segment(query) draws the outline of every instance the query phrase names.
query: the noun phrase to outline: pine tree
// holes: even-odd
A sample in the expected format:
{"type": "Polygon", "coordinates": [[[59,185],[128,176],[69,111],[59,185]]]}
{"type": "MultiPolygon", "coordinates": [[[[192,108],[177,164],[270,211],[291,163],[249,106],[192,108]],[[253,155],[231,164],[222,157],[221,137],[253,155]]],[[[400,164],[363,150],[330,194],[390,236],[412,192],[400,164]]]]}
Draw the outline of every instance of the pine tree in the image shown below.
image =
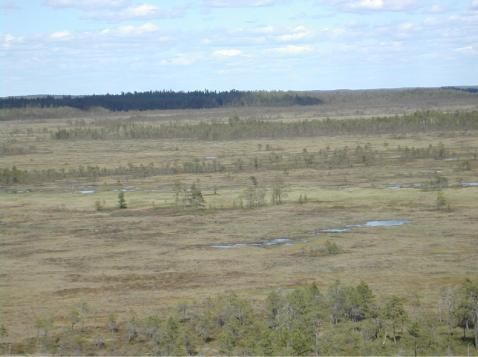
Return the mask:
{"type": "Polygon", "coordinates": [[[125,198],[124,192],[122,190],[118,195],[118,207],[121,209],[125,209],[127,208],[127,204],[125,198]]]}

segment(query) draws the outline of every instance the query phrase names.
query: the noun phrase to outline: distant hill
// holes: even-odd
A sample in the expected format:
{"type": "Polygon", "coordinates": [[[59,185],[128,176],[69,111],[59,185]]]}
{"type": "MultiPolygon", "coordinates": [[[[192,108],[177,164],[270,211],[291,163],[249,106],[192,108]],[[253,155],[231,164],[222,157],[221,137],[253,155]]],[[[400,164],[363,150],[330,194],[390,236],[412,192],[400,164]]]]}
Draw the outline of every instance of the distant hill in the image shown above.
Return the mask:
{"type": "Polygon", "coordinates": [[[274,91],[194,91],[188,92],[154,91],[113,94],[87,95],[32,95],[0,98],[0,120],[12,117],[40,117],[44,115],[54,117],[76,111],[76,116],[91,110],[104,110],[114,112],[183,109],[243,108],[243,109],[259,107],[277,108],[300,107],[305,110],[309,107],[318,114],[337,116],[344,115],[378,115],[400,113],[421,110],[447,110],[478,109],[478,86],[455,86],[435,88],[409,88],[354,90],[274,91]]]}

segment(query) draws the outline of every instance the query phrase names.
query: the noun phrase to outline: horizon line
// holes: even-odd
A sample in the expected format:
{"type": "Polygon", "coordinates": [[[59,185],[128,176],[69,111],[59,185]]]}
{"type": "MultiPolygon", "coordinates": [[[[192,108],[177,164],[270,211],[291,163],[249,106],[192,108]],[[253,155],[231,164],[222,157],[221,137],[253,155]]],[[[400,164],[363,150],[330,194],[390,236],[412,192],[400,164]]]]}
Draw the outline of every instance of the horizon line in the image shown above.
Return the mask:
{"type": "Polygon", "coordinates": [[[38,97],[46,97],[50,96],[55,97],[64,97],[69,96],[73,97],[113,95],[119,95],[131,93],[163,92],[183,93],[204,92],[215,92],[220,93],[236,91],[241,92],[266,92],[270,93],[277,92],[281,92],[285,93],[290,92],[328,92],[351,91],[369,91],[392,90],[402,90],[425,89],[430,89],[465,88],[478,88],[478,84],[474,85],[454,85],[432,86],[416,86],[394,87],[357,88],[353,89],[349,88],[321,89],[237,89],[233,88],[224,90],[212,89],[177,90],[167,89],[154,89],[138,91],[124,91],[112,93],[107,92],[103,93],[75,94],[32,94],[14,95],[0,96],[0,99],[13,98],[38,97]]]}

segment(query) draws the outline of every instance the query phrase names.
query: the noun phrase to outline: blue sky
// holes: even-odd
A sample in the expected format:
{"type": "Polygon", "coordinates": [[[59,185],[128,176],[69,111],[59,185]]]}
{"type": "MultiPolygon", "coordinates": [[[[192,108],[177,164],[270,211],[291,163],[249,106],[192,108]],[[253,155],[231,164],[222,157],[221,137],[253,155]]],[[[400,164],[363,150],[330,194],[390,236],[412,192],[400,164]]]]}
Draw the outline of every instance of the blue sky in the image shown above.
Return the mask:
{"type": "Polygon", "coordinates": [[[233,89],[339,89],[458,85],[478,85],[478,0],[439,1],[435,0],[187,0],[170,1],[160,0],[0,0],[0,95],[118,93],[122,91],[215,89],[220,90],[233,89]]]}

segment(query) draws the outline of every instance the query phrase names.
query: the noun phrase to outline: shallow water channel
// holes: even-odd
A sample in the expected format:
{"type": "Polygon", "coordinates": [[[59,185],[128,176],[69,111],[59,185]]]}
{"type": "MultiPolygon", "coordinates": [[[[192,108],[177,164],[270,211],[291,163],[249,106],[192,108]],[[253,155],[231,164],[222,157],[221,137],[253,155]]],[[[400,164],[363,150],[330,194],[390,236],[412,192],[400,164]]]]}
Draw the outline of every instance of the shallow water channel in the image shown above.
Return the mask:
{"type": "MultiPolygon", "coordinates": [[[[324,234],[329,234],[346,233],[358,228],[367,228],[394,227],[411,223],[409,220],[372,220],[364,223],[365,224],[350,225],[334,228],[318,229],[313,232],[315,235],[324,234]]],[[[248,247],[256,247],[263,248],[286,245],[292,245],[301,242],[306,242],[306,240],[296,240],[286,237],[277,238],[250,243],[223,243],[210,245],[210,247],[218,249],[228,249],[248,247]]]]}

